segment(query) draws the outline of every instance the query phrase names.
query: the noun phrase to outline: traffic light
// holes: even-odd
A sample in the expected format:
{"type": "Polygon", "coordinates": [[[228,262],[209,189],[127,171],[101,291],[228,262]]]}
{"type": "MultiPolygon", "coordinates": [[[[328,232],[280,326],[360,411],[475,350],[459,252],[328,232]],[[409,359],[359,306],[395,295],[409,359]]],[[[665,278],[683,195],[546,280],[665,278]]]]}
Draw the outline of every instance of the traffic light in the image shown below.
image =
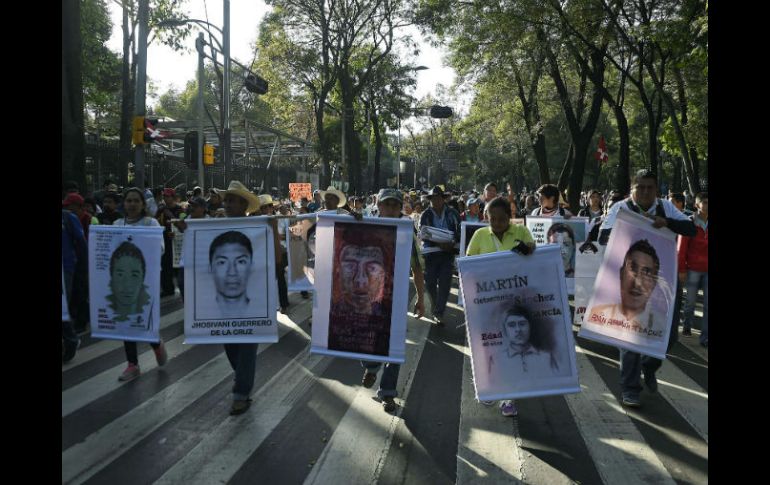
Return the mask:
{"type": "Polygon", "coordinates": [[[248,91],[254,93],[262,95],[266,94],[268,91],[268,82],[264,79],[258,75],[253,73],[249,73],[245,80],[245,86],[248,91]]]}
{"type": "MultiPolygon", "coordinates": [[[[197,167],[198,155],[198,131],[190,131],[185,135],[184,142],[184,159],[188,166],[193,168],[197,167]]],[[[205,134],[204,136],[203,142],[205,145],[205,134]]],[[[204,157],[206,152],[204,151],[204,157]]]]}
{"type": "Polygon", "coordinates": [[[440,119],[450,118],[454,115],[451,107],[442,106],[436,105],[430,106],[430,117],[440,119]]]}
{"type": "Polygon", "coordinates": [[[144,117],[140,116],[134,116],[132,124],[132,142],[136,145],[140,145],[145,143],[145,121],[144,117]]]}
{"type": "Polygon", "coordinates": [[[210,144],[203,144],[203,151],[204,154],[203,159],[203,165],[214,165],[214,146],[210,144]]]}

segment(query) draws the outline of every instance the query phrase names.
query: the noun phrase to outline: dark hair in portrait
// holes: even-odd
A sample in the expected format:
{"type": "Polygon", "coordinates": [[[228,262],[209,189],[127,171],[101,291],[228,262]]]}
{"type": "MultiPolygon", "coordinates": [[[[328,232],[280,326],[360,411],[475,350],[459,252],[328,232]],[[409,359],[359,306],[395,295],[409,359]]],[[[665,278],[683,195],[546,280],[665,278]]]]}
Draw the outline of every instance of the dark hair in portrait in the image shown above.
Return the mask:
{"type": "Polygon", "coordinates": [[[250,257],[253,257],[253,250],[251,242],[247,236],[240,232],[236,231],[228,231],[218,235],[212,242],[209,249],[209,262],[211,263],[213,259],[213,256],[217,248],[226,244],[239,244],[245,247],[248,252],[250,257]]]}
{"type": "Polygon", "coordinates": [[[654,263],[655,269],[655,273],[656,277],[660,268],[660,262],[656,251],[654,247],[645,239],[641,239],[632,244],[627,251],[624,257],[623,263],[621,267],[621,271],[625,266],[629,256],[634,252],[640,252],[648,255],[652,257],[654,263]]]}
{"type": "Polygon", "coordinates": [[[556,348],[555,340],[553,334],[550,324],[547,320],[534,316],[530,309],[521,304],[516,304],[505,312],[503,320],[503,328],[507,337],[510,338],[505,323],[510,316],[520,317],[526,319],[529,324],[529,343],[537,350],[550,353],[550,364],[552,368],[558,369],[558,363],[554,355],[556,348]]]}
{"type": "Polygon", "coordinates": [[[146,274],[146,262],[140,249],[134,243],[127,241],[123,241],[113,252],[110,259],[110,284],[111,294],[107,295],[106,297],[112,309],[124,316],[133,313],[139,313],[150,300],[150,296],[144,283],[144,279],[146,274]],[[135,301],[130,301],[130,308],[125,301],[121,302],[116,289],[118,278],[115,273],[117,264],[124,258],[129,258],[134,259],[141,269],[141,274],[136,288],[137,294],[135,301]]]}

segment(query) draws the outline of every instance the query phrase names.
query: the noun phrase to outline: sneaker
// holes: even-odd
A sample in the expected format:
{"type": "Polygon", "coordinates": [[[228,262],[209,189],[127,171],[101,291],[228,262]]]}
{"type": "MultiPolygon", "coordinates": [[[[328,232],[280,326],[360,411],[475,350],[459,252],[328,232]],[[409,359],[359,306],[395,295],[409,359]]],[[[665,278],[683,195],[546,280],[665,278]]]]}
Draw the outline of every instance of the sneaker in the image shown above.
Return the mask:
{"type": "Polygon", "coordinates": [[[71,361],[75,357],[76,353],[79,348],[81,344],[81,340],[79,338],[76,343],[64,342],[64,351],[62,357],[62,362],[67,363],[71,361]]]}
{"type": "Polygon", "coordinates": [[[232,415],[239,415],[245,413],[249,408],[252,401],[250,398],[246,400],[234,400],[229,414],[232,415]]]}
{"type": "Polygon", "coordinates": [[[482,405],[487,406],[489,407],[494,405],[495,403],[495,401],[479,401],[482,405]]]}
{"type": "Polygon", "coordinates": [[[435,322],[437,326],[441,327],[445,326],[444,321],[443,315],[438,314],[434,314],[434,322],[435,322]]]}
{"type": "Polygon", "coordinates": [[[127,367],[119,377],[119,381],[129,381],[134,379],[140,376],[140,370],[139,366],[129,363],[127,367]]]}
{"type": "Polygon", "coordinates": [[[377,376],[377,374],[376,373],[372,373],[366,370],[362,380],[362,386],[366,388],[371,388],[374,384],[376,380],[377,376]]]}
{"type": "Polygon", "coordinates": [[[158,366],[161,367],[165,365],[167,361],[167,354],[164,343],[161,340],[159,348],[153,348],[158,366]]]}
{"type": "Polygon", "coordinates": [[[391,396],[384,396],[382,399],[383,407],[384,411],[388,413],[392,413],[396,408],[396,404],[393,397],[391,396]]]}
{"type": "Polygon", "coordinates": [[[658,386],[657,380],[654,372],[649,372],[651,373],[644,372],[644,381],[646,386],[651,393],[656,393],[658,386]]]}
{"type": "Polygon", "coordinates": [[[501,402],[499,407],[503,416],[509,417],[513,417],[518,415],[518,411],[514,401],[512,400],[505,400],[501,402]]]}
{"type": "Polygon", "coordinates": [[[641,403],[639,397],[635,395],[627,394],[623,394],[622,399],[622,404],[629,407],[640,407],[641,403]]]}
{"type": "Polygon", "coordinates": [[[688,328],[684,329],[683,328],[682,335],[685,336],[692,336],[691,329],[686,329],[688,328]]]}

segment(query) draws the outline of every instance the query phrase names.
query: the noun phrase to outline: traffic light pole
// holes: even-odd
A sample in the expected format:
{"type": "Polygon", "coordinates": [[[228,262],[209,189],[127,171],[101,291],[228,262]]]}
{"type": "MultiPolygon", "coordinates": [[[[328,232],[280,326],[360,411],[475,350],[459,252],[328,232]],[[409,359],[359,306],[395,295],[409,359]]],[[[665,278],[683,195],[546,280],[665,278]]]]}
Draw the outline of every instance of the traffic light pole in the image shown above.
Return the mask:
{"type": "Polygon", "coordinates": [[[199,185],[204,192],[205,190],[205,177],[203,163],[203,128],[205,112],[204,103],[204,54],[203,50],[204,42],[204,34],[200,31],[196,43],[196,48],[199,54],[198,65],[198,97],[197,102],[198,122],[197,153],[198,181],[199,185]]]}
{"type": "MultiPolygon", "coordinates": [[[[147,57],[148,21],[149,0],[140,0],[138,10],[138,26],[139,30],[138,34],[137,71],[136,77],[134,106],[135,116],[144,118],[146,114],[146,79],[147,57]]],[[[144,144],[137,144],[135,147],[135,168],[134,186],[144,189],[145,184],[144,169],[144,144]]]]}
{"type": "Polygon", "coordinates": [[[230,98],[231,94],[230,85],[230,69],[231,65],[230,58],[230,0],[224,0],[223,25],[223,42],[224,68],[223,91],[223,107],[224,119],[223,140],[224,150],[223,154],[225,171],[225,184],[229,184],[229,180],[232,176],[231,169],[231,135],[230,112],[230,98]]]}
{"type": "Polygon", "coordinates": [[[401,120],[399,116],[398,120],[397,143],[396,150],[397,148],[396,157],[396,176],[397,174],[396,181],[396,188],[400,190],[400,128],[401,120]]]}

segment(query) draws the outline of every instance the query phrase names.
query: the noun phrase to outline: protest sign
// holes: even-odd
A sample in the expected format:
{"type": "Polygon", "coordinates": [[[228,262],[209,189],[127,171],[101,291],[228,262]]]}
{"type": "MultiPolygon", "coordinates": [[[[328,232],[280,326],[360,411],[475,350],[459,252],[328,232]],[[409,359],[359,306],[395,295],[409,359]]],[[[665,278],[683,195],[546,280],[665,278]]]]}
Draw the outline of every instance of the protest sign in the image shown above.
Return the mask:
{"type": "Polygon", "coordinates": [[[294,202],[298,202],[304,197],[309,201],[313,201],[312,191],[312,187],[310,183],[303,183],[299,182],[297,183],[289,183],[289,191],[290,199],[294,202]]]}
{"type": "Polygon", "coordinates": [[[314,276],[316,237],[316,214],[303,214],[291,219],[291,223],[286,233],[286,243],[288,255],[288,268],[287,285],[288,291],[314,291],[314,276]]]}
{"type": "Polygon", "coordinates": [[[578,325],[582,324],[588,302],[592,294],[597,274],[605,252],[606,246],[595,244],[596,252],[589,250],[582,251],[578,249],[576,257],[575,284],[575,294],[574,303],[575,307],[574,320],[574,324],[578,325]]]}
{"type": "Polygon", "coordinates": [[[184,233],[177,228],[176,225],[172,223],[172,231],[173,237],[172,241],[173,251],[173,268],[180,268],[180,261],[182,257],[183,253],[184,241],[184,233]]]}
{"type": "MultiPolygon", "coordinates": [[[[490,224],[487,222],[469,222],[465,221],[461,223],[460,240],[460,249],[459,256],[465,256],[467,251],[467,247],[475,231],[490,224]]],[[[463,307],[462,287],[458,287],[458,297],[457,302],[458,306],[463,307]]]]}

